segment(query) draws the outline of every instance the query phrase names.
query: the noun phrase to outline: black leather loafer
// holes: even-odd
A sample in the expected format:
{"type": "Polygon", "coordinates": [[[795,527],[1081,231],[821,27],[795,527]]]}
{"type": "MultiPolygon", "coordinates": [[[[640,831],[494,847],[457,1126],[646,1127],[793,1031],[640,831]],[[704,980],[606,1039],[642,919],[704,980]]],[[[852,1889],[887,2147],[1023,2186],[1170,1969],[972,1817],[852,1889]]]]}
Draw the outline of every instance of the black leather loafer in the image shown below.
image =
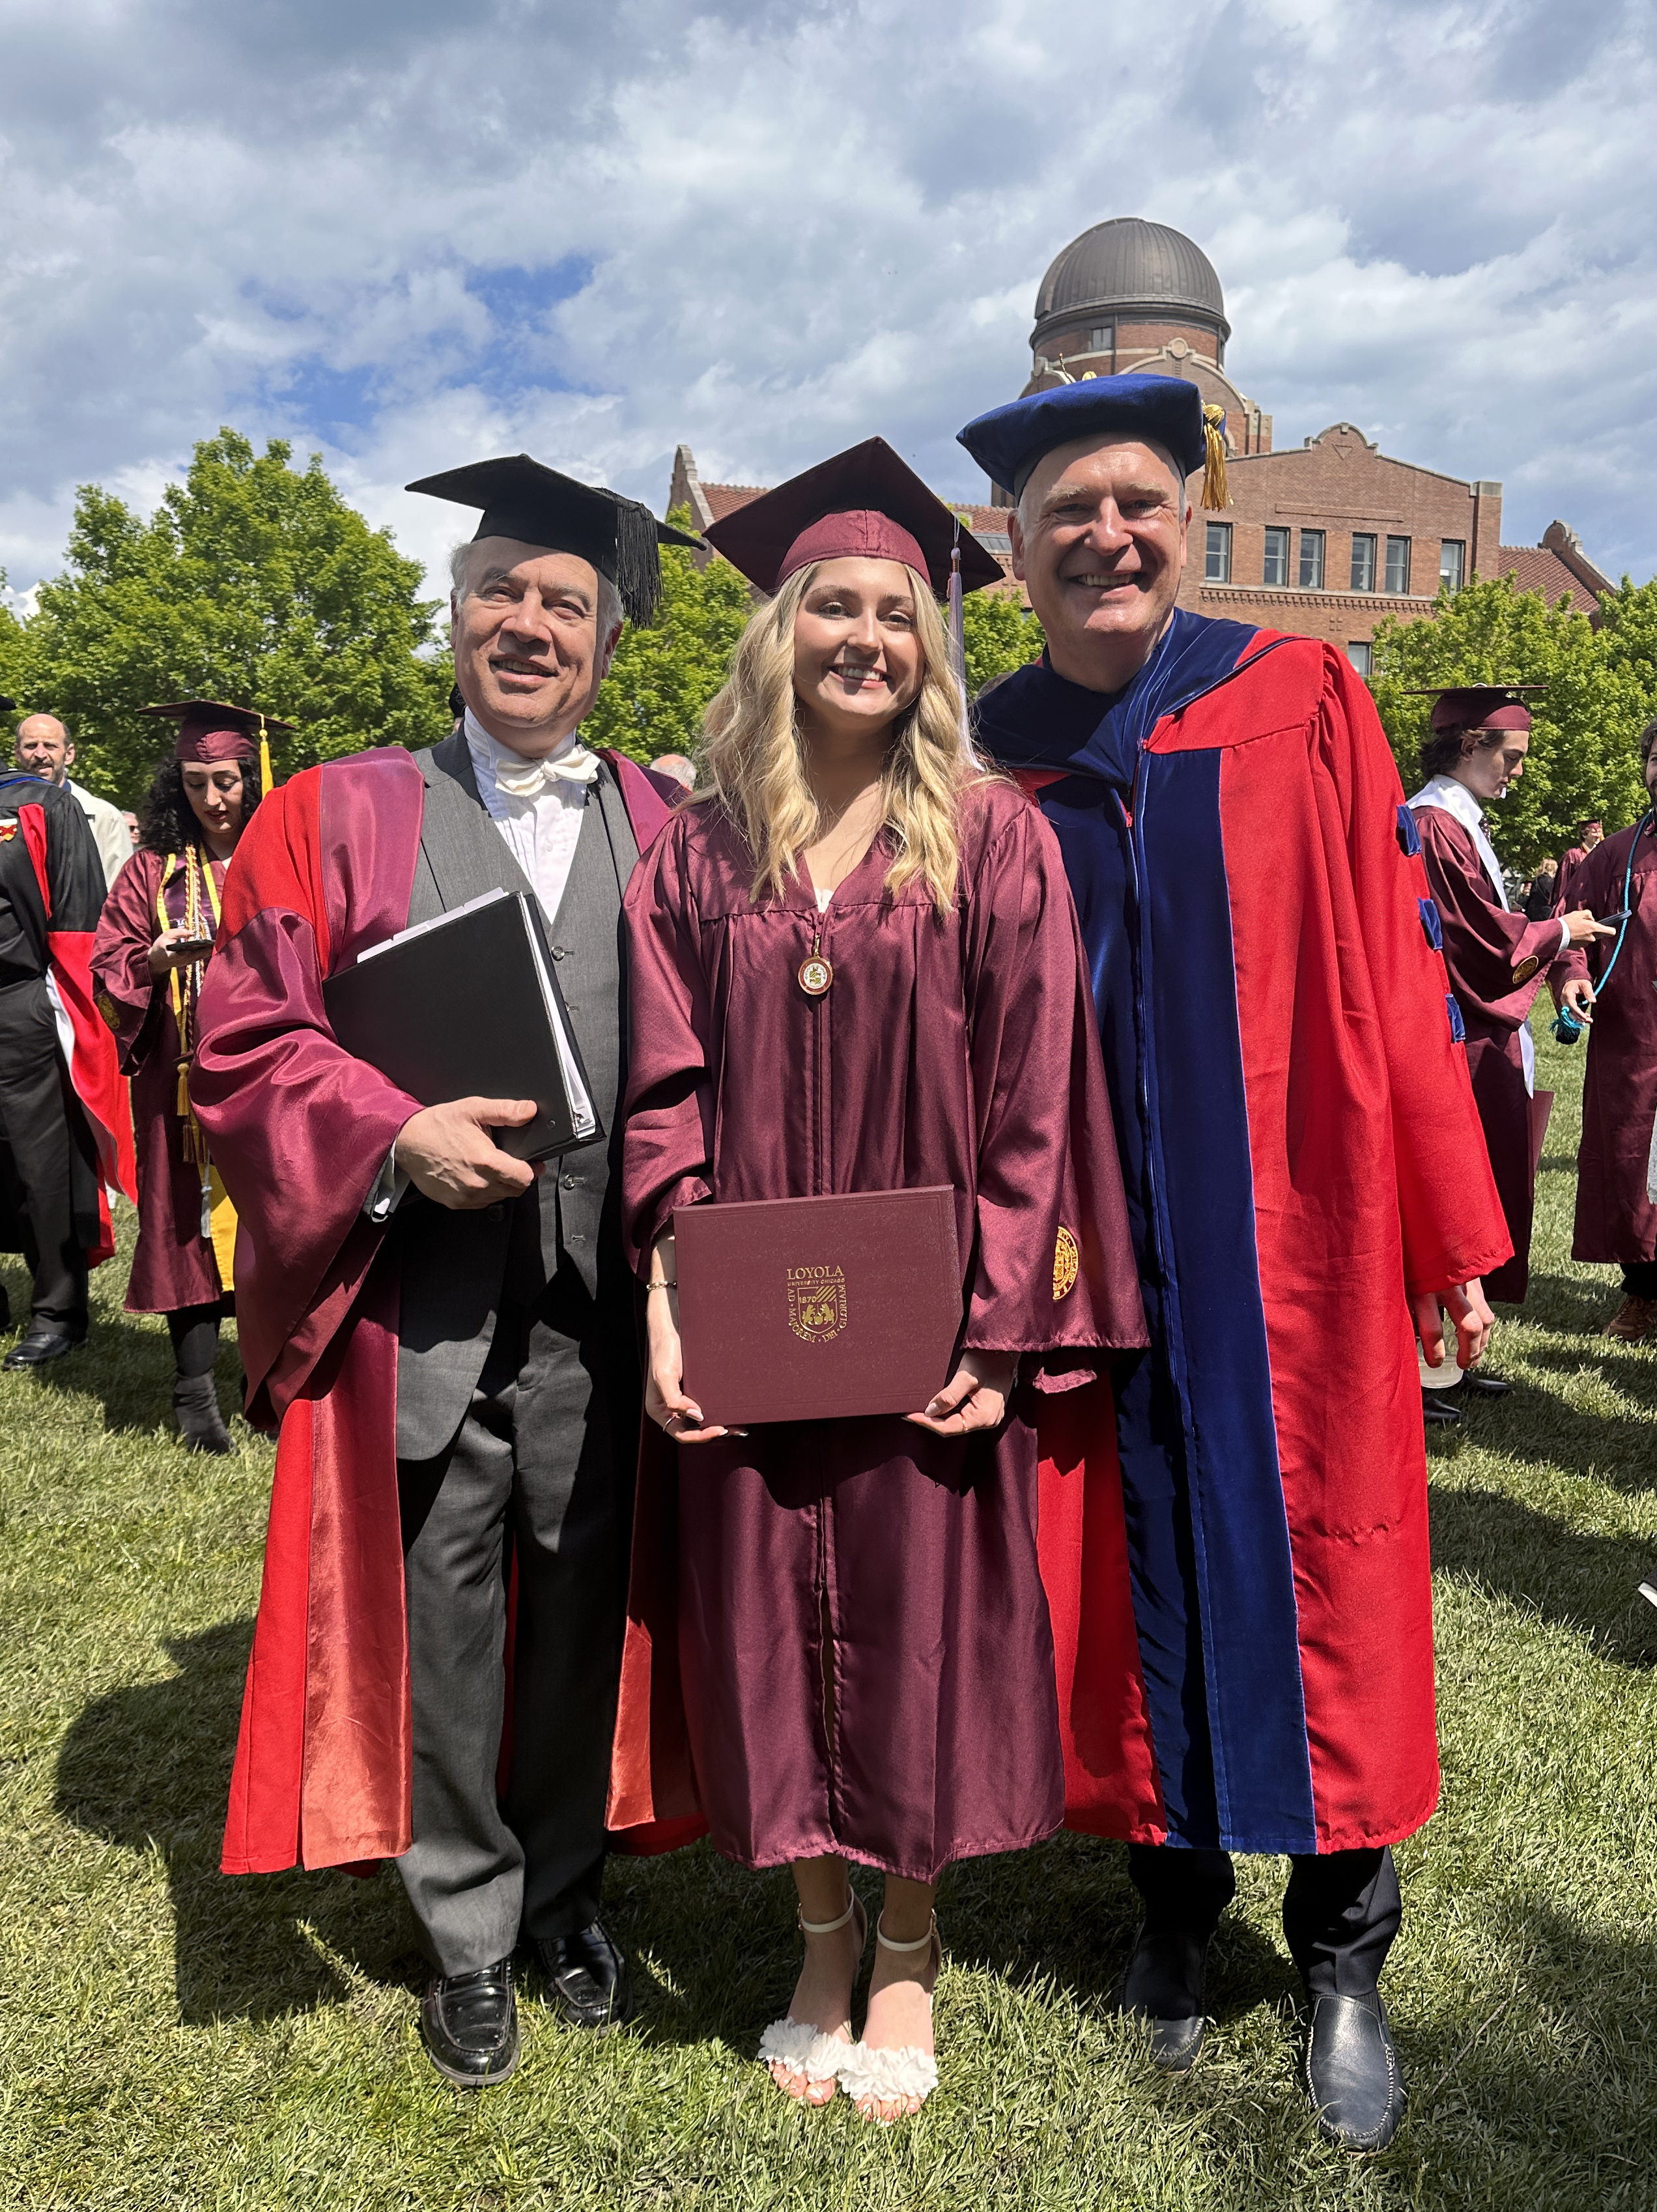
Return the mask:
{"type": "Polygon", "coordinates": [[[79,1349],[85,1343],[85,1334],[75,1334],[47,1326],[32,1325],[0,1364],[7,1371],[37,1366],[79,1349]]]}
{"type": "Polygon", "coordinates": [[[1424,1390],[1422,1394],[1423,1420],[1426,1425],[1455,1425],[1461,1422],[1462,1415],[1459,1408],[1447,1399],[1436,1394],[1424,1390]]]}
{"type": "Polygon", "coordinates": [[[1497,1397],[1508,1395],[1514,1387],[1511,1382],[1492,1373],[1486,1373],[1477,1367],[1464,1371],[1460,1388],[1476,1395],[1489,1397],[1497,1397]]]}
{"type": "Polygon", "coordinates": [[[1175,1932],[1153,1936],[1142,1927],[1131,1957],[1112,1989],[1108,2002],[1111,2009],[1148,2027],[1152,2061],[1161,2071],[1183,2075],[1194,2065],[1204,2039],[1206,2023],[1204,2005],[1208,1940],[1175,1932]]]}
{"type": "Polygon", "coordinates": [[[1314,2000],[1302,2075],[1322,2132],[1338,2147],[1354,2151],[1378,2151],[1391,2142],[1407,2101],[1401,2068],[1381,1998],[1375,1993],[1365,1996],[1321,1996],[1314,2000]]]}
{"type": "Polygon", "coordinates": [[[426,1988],[421,2008],[421,2033],[431,2063],[445,2080],[463,2087],[480,2087],[504,2081],[517,2068],[521,2050],[510,1959],[505,1959],[485,1969],[434,1979],[426,1988]]]}
{"type": "Polygon", "coordinates": [[[601,2031],[623,2023],[633,2016],[634,2002],[627,1960],[597,1918],[586,1927],[565,1936],[536,1939],[535,1947],[552,2007],[573,2027],[601,2031]]]}

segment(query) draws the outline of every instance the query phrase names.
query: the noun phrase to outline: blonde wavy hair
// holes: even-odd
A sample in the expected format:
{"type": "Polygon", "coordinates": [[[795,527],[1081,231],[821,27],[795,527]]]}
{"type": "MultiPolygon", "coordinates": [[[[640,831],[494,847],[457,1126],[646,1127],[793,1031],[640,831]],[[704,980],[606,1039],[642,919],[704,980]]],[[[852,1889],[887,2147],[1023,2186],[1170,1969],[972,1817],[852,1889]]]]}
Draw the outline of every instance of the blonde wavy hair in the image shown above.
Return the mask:
{"type": "MultiPolygon", "coordinates": [[[[781,896],[798,872],[798,854],[820,836],[824,826],[804,770],[804,745],[794,689],[794,629],[800,605],[823,564],[813,563],[786,580],[774,599],[751,616],[736,649],[728,680],[707,708],[700,758],[707,780],[694,797],[716,800],[744,836],[756,862],[750,895],[781,896]]],[[[919,878],[941,915],[954,903],[959,866],[959,807],[962,791],[991,777],[961,738],[965,705],[951,665],[947,630],[927,580],[907,566],[924,672],[918,696],[889,727],[881,819],[895,850],[884,884],[891,894],[919,878]]]]}

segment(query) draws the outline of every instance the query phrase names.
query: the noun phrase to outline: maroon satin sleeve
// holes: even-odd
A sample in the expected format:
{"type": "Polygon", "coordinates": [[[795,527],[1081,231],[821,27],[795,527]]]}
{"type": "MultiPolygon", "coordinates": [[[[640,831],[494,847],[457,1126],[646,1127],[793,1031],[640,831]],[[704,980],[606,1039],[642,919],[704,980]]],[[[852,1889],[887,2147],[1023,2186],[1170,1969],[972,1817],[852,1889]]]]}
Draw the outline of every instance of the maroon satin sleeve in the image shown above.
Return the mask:
{"type": "Polygon", "coordinates": [[[688,817],[676,817],[635,867],[626,894],[625,913],[629,957],[629,1072],[623,1147],[622,1222],[629,1264],[641,1274],[647,1271],[650,1250],[677,1205],[693,1203],[711,1195],[713,1115],[713,1020],[701,957],[701,930],[684,861],[688,817]]]}
{"type": "Polygon", "coordinates": [[[1492,1019],[1516,1030],[1525,1018],[1534,993],[1533,979],[1559,955],[1561,933],[1558,917],[1535,923],[1502,907],[1468,830],[1443,808],[1425,805],[1416,811],[1425,867],[1443,930],[1445,957],[1454,988],[1492,1019]]]}
{"type": "Polygon", "coordinates": [[[1084,1370],[1103,1364],[1061,1355],[1144,1343],[1144,1325],[1083,948],[1061,856],[1053,831],[1035,807],[1023,803],[986,847],[968,890],[966,971],[977,1158],[976,1255],[968,1291],[966,1347],[1023,1353],[1032,1378],[1086,1380],[1084,1370]]]}
{"type": "Polygon", "coordinates": [[[122,1073],[131,1075],[153,1049],[161,1024],[151,1018],[165,999],[167,984],[151,976],[148,963],[149,951],[160,931],[155,904],[164,857],[142,849],[124,866],[107,893],[93,943],[91,964],[100,1011],[114,1032],[122,1073]]]}

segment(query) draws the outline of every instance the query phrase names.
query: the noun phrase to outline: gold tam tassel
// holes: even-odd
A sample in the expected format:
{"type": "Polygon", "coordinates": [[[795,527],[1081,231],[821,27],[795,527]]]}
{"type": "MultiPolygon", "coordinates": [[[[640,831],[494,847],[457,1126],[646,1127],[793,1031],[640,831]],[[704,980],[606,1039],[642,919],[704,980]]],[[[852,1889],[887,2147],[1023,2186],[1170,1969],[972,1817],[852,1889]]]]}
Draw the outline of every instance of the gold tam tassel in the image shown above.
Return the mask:
{"type": "Polygon", "coordinates": [[[259,716],[259,765],[261,796],[268,796],[273,787],[274,779],[270,746],[264,718],[261,713],[259,716]]]}
{"type": "Polygon", "coordinates": [[[1206,510],[1223,509],[1229,506],[1226,453],[1223,433],[1224,410],[1215,404],[1207,404],[1203,408],[1205,447],[1202,503],[1206,510]]]}

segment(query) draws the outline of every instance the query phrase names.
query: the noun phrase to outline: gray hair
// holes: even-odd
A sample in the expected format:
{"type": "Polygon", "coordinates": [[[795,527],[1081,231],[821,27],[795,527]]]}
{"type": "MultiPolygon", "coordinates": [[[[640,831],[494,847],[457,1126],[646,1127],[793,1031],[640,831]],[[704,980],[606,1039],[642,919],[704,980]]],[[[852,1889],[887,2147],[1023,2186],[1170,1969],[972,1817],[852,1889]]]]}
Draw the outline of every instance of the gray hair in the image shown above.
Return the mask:
{"type": "MultiPolygon", "coordinates": [[[[597,626],[601,647],[622,623],[623,611],[619,592],[610,578],[595,569],[597,582],[597,626]]],[[[472,588],[473,556],[479,541],[470,540],[456,544],[450,556],[450,572],[452,592],[457,599],[464,599],[472,588]]]]}
{"type": "MultiPolygon", "coordinates": [[[[1187,480],[1180,471],[1171,451],[1159,441],[1146,438],[1130,441],[1145,446],[1166,467],[1176,489],[1176,495],[1183,507],[1187,495],[1187,480]]],[[[1023,532],[1028,534],[1034,520],[1030,501],[1030,489],[1042,455],[1032,465],[1017,496],[1015,508],[1023,532]]],[[[1130,442],[1127,434],[1107,434],[1101,442],[1130,442]]]]}

